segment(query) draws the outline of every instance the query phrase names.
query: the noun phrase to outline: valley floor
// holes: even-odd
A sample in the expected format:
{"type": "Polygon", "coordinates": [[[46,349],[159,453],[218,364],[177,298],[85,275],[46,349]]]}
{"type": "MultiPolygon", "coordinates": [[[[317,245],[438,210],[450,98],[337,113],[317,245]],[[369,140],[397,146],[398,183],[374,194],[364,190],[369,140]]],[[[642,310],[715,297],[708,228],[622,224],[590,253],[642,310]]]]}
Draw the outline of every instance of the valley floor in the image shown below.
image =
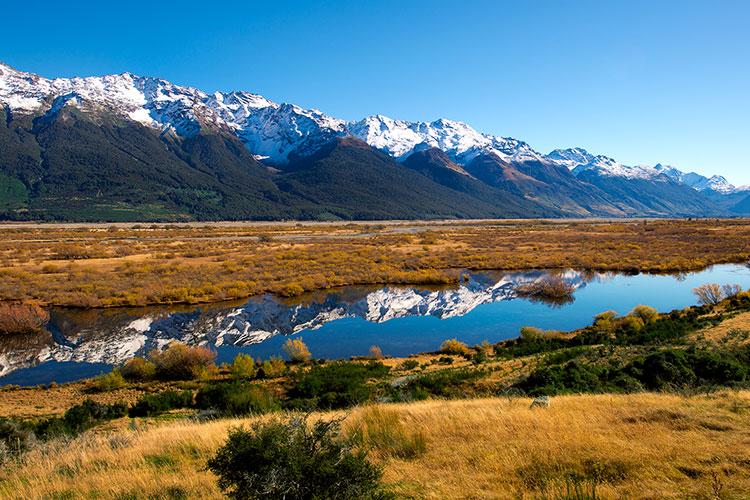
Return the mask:
{"type": "Polygon", "coordinates": [[[546,220],[444,221],[362,223],[247,223],[82,225],[7,224],[0,227],[0,300],[28,301],[57,306],[99,307],[210,302],[239,299],[266,292],[289,296],[343,285],[394,284],[457,284],[462,270],[572,269],[627,272],[680,272],[697,270],[713,264],[750,261],[750,219],[712,220],[546,220]]]}
{"type": "MultiPolygon", "coordinates": [[[[529,398],[501,398],[427,402],[358,407],[344,421],[350,429],[373,414],[395,416],[411,433],[421,433],[427,450],[417,458],[400,460],[374,450],[374,459],[385,467],[384,481],[397,496],[409,498],[558,498],[577,491],[603,498],[747,498],[750,486],[750,391],[724,392],[698,396],[645,393],[633,395],[578,395],[552,398],[550,409],[529,409],[529,398]]],[[[221,498],[214,475],[205,470],[205,462],[224,441],[230,428],[250,424],[254,418],[200,422],[161,420],[129,426],[127,421],[118,421],[96,432],[90,432],[69,442],[53,442],[28,454],[22,466],[6,468],[0,474],[0,498],[221,498]]],[[[339,414],[325,413],[314,417],[328,418],[339,414]]]]}

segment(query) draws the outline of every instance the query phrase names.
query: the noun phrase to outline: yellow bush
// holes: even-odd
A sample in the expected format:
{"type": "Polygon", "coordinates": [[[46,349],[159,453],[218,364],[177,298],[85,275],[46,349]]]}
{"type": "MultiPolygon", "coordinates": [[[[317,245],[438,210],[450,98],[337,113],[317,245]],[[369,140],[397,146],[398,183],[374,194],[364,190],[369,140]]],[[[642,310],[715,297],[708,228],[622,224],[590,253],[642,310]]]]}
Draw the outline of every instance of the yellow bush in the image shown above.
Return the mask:
{"type": "Polygon", "coordinates": [[[244,353],[240,353],[235,358],[230,368],[231,373],[233,377],[237,378],[250,379],[255,377],[257,371],[256,364],[252,357],[244,353]]]}
{"type": "Polygon", "coordinates": [[[450,339],[443,342],[440,347],[440,352],[450,354],[465,356],[469,355],[471,353],[471,349],[463,342],[459,341],[456,339],[450,339]]]}
{"type": "Polygon", "coordinates": [[[283,344],[283,350],[287,355],[291,361],[299,363],[308,361],[312,356],[308,348],[301,338],[289,339],[283,344]]]}

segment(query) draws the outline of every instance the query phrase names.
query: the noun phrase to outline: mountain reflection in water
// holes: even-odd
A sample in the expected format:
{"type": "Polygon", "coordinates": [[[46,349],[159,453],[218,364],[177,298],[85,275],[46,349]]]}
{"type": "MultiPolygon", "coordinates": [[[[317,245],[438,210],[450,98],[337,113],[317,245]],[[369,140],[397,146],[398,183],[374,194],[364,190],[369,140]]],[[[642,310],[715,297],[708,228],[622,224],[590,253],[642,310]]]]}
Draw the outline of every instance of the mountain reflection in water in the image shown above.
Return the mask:
{"type": "Polygon", "coordinates": [[[95,365],[101,370],[175,341],[215,348],[228,356],[242,350],[255,356],[277,354],[284,336],[321,329],[319,334],[305,336],[305,341],[315,343],[315,356],[345,358],[366,353],[371,345],[378,344],[386,354],[404,355],[436,348],[444,338],[456,337],[470,343],[486,339],[494,342],[516,335],[521,325],[565,329],[581,327],[589,323],[594,313],[644,303],[666,310],[694,303],[690,290],[698,284],[710,281],[739,283],[745,288],[750,287],[750,271],[744,266],[727,265],[677,277],[628,276],[576,271],[552,272],[538,271],[505,273],[493,272],[466,274],[462,284],[451,288],[437,288],[394,286],[372,287],[349,287],[287,299],[266,295],[239,302],[207,305],[82,310],[57,308],[52,310],[47,330],[44,334],[0,338],[0,377],[0,384],[71,380],[90,375],[91,370],[75,369],[82,364],[95,365]],[[551,277],[561,278],[575,289],[576,303],[546,306],[518,299],[517,287],[551,277]]]}

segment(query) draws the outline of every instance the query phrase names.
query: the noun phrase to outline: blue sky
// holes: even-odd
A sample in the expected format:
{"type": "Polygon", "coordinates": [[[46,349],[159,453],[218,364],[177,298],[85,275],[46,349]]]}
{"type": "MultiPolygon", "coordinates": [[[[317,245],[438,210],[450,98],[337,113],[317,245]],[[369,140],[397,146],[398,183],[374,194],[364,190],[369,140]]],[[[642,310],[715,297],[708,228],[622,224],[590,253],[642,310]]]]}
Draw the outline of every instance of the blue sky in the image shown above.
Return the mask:
{"type": "Polygon", "coordinates": [[[520,138],[544,153],[559,147],[580,146],[630,164],[667,162],[686,170],[723,174],[736,184],[750,184],[750,2],[746,1],[472,1],[354,1],[278,2],[127,2],[127,7],[98,2],[10,2],[3,6],[3,36],[0,59],[16,68],[49,76],[94,75],[127,71],[164,78],[208,90],[249,90],[279,101],[292,102],[350,120],[377,113],[410,120],[430,120],[443,117],[464,121],[482,131],[520,138]]]}

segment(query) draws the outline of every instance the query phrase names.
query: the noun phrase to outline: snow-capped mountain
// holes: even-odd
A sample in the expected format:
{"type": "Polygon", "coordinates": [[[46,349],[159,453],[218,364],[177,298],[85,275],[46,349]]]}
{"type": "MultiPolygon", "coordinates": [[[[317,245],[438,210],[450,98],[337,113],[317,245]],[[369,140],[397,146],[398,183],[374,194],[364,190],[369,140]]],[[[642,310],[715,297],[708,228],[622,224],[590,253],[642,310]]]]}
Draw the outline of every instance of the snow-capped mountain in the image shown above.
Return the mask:
{"type": "Polygon", "coordinates": [[[480,133],[465,123],[443,119],[430,122],[411,122],[393,119],[380,115],[374,115],[348,125],[349,133],[376,148],[399,159],[406,158],[416,150],[434,147],[444,151],[460,164],[466,164],[482,153],[492,153],[507,161],[542,160],[542,155],[535,151],[527,143],[514,139],[480,133]]]}
{"type": "Polygon", "coordinates": [[[612,158],[602,155],[594,155],[581,148],[573,148],[569,149],[559,149],[553,151],[545,158],[555,163],[568,168],[576,174],[586,171],[592,171],[604,176],[621,177],[631,179],[644,179],[657,180],[660,174],[652,167],[640,165],[641,166],[628,166],[620,163],[612,158]]]}
{"type": "Polygon", "coordinates": [[[672,166],[659,164],[654,166],[644,165],[630,166],[622,164],[611,158],[601,155],[594,155],[582,148],[556,149],[546,156],[547,159],[559,165],[569,168],[577,175],[583,172],[594,172],[602,176],[619,177],[630,179],[643,179],[655,181],[664,180],[664,176],[676,182],[690,187],[698,191],[711,191],[722,194],[729,194],[748,190],[748,187],[736,187],[730,183],[722,176],[716,175],[709,178],[693,172],[686,173],[672,166]]]}
{"type": "MultiPolygon", "coordinates": [[[[118,202],[151,196],[151,203],[164,203],[163,191],[185,189],[171,185],[196,176],[185,170],[184,162],[205,162],[198,169],[219,168],[212,180],[200,179],[188,190],[205,196],[198,206],[181,192],[168,199],[177,209],[197,211],[203,217],[231,217],[235,213],[224,203],[224,212],[217,212],[215,200],[238,196],[239,182],[232,182],[244,164],[253,163],[255,168],[278,176],[251,181],[242,179],[242,186],[257,185],[256,202],[243,201],[239,207],[252,217],[273,218],[288,216],[316,217],[334,211],[337,216],[351,217],[351,213],[368,213],[337,205],[308,208],[318,200],[333,200],[329,194],[320,198],[317,185],[311,193],[300,192],[312,182],[281,179],[294,170],[294,162],[311,157],[338,138],[350,137],[361,141],[401,162],[415,152],[438,147],[460,168],[491,156],[481,182],[514,194],[514,205],[532,214],[532,204],[551,216],[694,215],[717,214],[724,209],[700,199],[686,206],[686,196],[667,210],[658,202],[645,207],[632,192],[611,192],[611,183],[592,181],[599,178],[675,183],[719,195],[735,194],[739,191],[721,176],[707,177],[664,166],[625,165],[608,156],[592,154],[581,148],[558,149],[545,156],[521,140],[483,133],[462,122],[443,119],[428,122],[396,120],[378,114],[358,121],[347,121],[292,104],[275,102],[250,92],[206,92],[191,87],[176,85],[160,78],[142,77],[127,73],[97,77],[48,79],[0,64],[0,113],[4,113],[8,127],[18,116],[45,117],[50,125],[69,111],[81,110],[86,118],[101,126],[120,121],[155,131],[174,157],[162,158],[163,144],[153,144],[148,137],[124,144],[117,134],[93,131],[100,147],[108,151],[109,177],[126,165],[140,170],[142,178],[177,167],[185,173],[159,178],[151,194],[140,196],[121,195],[118,202]],[[202,136],[230,137],[229,144],[199,142],[202,136]],[[268,166],[278,167],[272,170],[248,160],[248,152],[268,166]],[[554,192],[556,187],[566,192],[563,198],[554,192]],[[147,151],[140,148],[143,141],[150,142],[147,151]],[[582,179],[578,184],[567,171],[582,179]],[[247,149],[237,153],[239,142],[247,149]]],[[[80,165],[101,165],[101,158],[92,155],[88,136],[78,151],[68,153],[66,148],[43,148],[36,137],[22,140],[16,131],[8,136],[12,148],[0,168],[23,184],[16,189],[28,193],[14,202],[17,211],[30,208],[26,201],[34,193],[48,193],[57,204],[66,199],[88,200],[92,195],[73,181],[72,195],[54,192],[56,186],[72,176],[65,173],[48,179],[36,171],[24,177],[17,165],[34,169],[43,155],[43,162],[74,170],[80,165]],[[51,186],[31,188],[31,182],[51,182],[51,186]],[[28,149],[37,140],[37,153],[28,149]]],[[[449,216],[471,206],[464,216],[483,217],[499,215],[494,206],[508,206],[501,196],[490,196],[484,187],[481,207],[467,199],[458,201],[458,207],[421,208],[426,203],[417,200],[415,210],[377,211],[379,217],[413,217],[411,213],[449,216]]],[[[351,149],[336,161],[350,170],[378,161],[372,157],[354,159],[351,149]]],[[[424,194],[446,201],[455,197],[436,184],[424,185],[424,194]]],[[[29,137],[44,132],[25,121],[18,124],[29,137]]],[[[50,199],[32,199],[31,207],[43,211],[50,207],[50,199]]],[[[400,185],[418,182],[401,172],[400,185]]],[[[54,137],[62,142],[70,130],[60,130],[54,137]]],[[[387,184],[377,189],[378,193],[396,192],[387,184]]],[[[353,178],[341,190],[361,182],[353,178]]],[[[326,176],[312,178],[324,182],[326,176]]]]}

